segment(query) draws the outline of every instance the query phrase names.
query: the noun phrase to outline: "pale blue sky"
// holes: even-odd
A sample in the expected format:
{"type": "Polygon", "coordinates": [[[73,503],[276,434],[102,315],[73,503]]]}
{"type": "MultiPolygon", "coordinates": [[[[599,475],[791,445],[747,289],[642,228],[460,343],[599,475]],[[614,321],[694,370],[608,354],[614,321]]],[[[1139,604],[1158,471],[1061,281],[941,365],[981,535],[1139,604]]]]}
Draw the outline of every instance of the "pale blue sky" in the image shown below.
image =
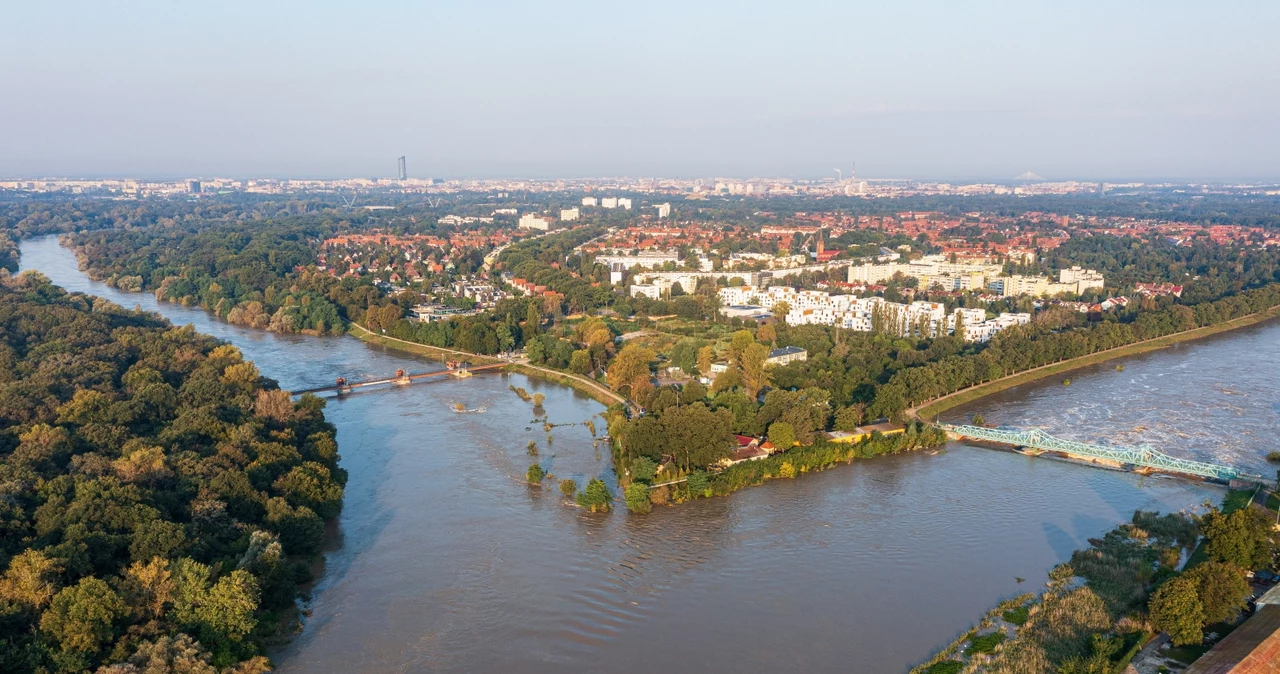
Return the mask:
{"type": "Polygon", "coordinates": [[[857,160],[860,176],[951,179],[1010,178],[1028,169],[1049,178],[1280,178],[1280,1],[858,2],[853,1],[569,2],[218,1],[205,3],[7,0],[0,22],[0,175],[270,176],[325,177],[393,175],[397,155],[407,155],[410,174],[419,177],[687,176],[826,175],[857,160]]]}

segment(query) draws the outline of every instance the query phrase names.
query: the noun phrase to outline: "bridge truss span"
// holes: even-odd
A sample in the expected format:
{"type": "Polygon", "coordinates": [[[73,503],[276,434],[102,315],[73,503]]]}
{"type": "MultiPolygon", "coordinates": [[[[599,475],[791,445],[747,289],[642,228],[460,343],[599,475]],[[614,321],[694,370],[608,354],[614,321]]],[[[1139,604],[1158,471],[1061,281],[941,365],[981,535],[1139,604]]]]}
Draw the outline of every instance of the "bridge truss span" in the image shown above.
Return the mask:
{"type": "Polygon", "coordinates": [[[1235,479],[1262,479],[1258,476],[1245,473],[1234,467],[1173,457],[1147,446],[1129,447],[1105,444],[1095,444],[1057,438],[1038,428],[1025,429],[989,428],[980,426],[937,423],[940,428],[957,436],[1046,451],[1051,451],[1084,458],[1109,461],[1144,468],[1227,481],[1235,479]]]}

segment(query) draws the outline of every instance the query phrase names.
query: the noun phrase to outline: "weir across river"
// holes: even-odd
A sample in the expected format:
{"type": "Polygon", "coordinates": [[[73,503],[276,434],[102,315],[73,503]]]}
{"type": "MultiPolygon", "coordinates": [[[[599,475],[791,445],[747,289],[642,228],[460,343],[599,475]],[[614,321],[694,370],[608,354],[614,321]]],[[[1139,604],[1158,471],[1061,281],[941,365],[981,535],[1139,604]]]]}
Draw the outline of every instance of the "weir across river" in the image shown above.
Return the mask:
{"type": "Polygon", "coordinates": [[[1140,472],[1157,471],[1194,476],[1229,482],[1233,480],[1264,481],[1261,476],[1244,473],[1235,467],[1172,457],[1146,446],[1128,447],[1105,444],[1094,444],[1056,438],[1039,429],[991,428],[982,426],[939,423],[936,425],[954,436],[1003,444],[1022,449],[1024,453],[1035,455],[1046,452],[1054,452],[1068,457],[1123,468],[1132,468],[1140,472]]]}
{"type": "Polygon", "coordinates": [[[372,387],[382,385],[404,385],[425,380],[442,379],[448,377],[463,378],[468,377],[477,372],[493,370],[505,367],[505,362],[471,367],[460,365],[443,370],[421,373],[409,374],[399,369],[393,377],[350,381],[343,377],[338,378],[334,385],[290,391],[291,395],[313,394],[326,392],[343,393],[350,392],[355,389],[372,387]]]}

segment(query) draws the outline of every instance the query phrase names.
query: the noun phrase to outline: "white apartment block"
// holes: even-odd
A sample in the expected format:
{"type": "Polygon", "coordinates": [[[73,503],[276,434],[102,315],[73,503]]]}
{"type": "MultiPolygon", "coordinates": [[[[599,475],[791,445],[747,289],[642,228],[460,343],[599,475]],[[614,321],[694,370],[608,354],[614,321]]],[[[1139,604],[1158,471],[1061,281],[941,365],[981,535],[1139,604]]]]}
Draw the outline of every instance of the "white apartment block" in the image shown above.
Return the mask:
{"type": "Polygon", "coordinates": [[[576,208],[564,209],[560,209],[560,221],[574,221],[579,219],[579,209],[575,207],[576,208]]]}
{"type": "Polygon", "coordinates": [[[650,268],[656,266],[660,267],[668,262],[679,265],[680,259],[678,251],[672,250],[665,251],[643,251],[635,254],[614,252],[595,256],[594,261],[599,264],[610,265],[620,265],[627,269],[639,267],[650,268]]]}
{"type": "Polygon", "coordinates": [[[866,263],[848,268],[847,277],[849,283],[878,284],[891,279],[897,274],[918,279],[921,289],[940,288],[945,291],[990,289],[999,292],[1003,296],[1052,296],[1062,293],[1081,294],[1090,289],[1104,287],[1103,273],[1078,267],[1060,270],[1057,283],[1048,277],[1015,275],[1002,276],[1002,266],[993,264],[949,262],[941,255],[933,255],[908,263],[890,262],[883,264],[866,263]]]}
{"type": "Polygon", "coordinates": [[[1013,326],[1029,324],[1032,317],[1027,313],[1013,313],[1005,312],[995,318],[975,323],[969,323],[967,317],[964,324],[964,334],[963,338],[967,341],[988,342],[996,333],[1013,326]]]}
{"type": "Polygon", "coordinates": [[[969,341],[986,341],[997,332],[1010,326],[1029,322],[1030,314],[1003,314],[998,318],[987,320],[985,310],[978,308],[958,308],[947,314],[945,306],[939,303],[916,301],[909,304],[894,303],[877,296],[859,298],[849,295],[831,295],[821,291],[800,291],[789,287],[777,286],[764,289],[753,286],[740,286],[719,289],[722,306],[752,305],[772,309],[780,302],[785,302],[789,308],[785,318],[789,325],[833,325],[854,331],[871,331],[877,321],[887,330],[899,332],[905,336],[912,335],[930,337],[953,332],[959,316],[964,329],[963,338],[969,341]]]}
{"type": "Polygon", "coordinates": [[[609,209],[618,208],[618,198],[614,197],[606,197],[601,199],[600,205],[604,208],[609,209]]]}
{"type": "Polygon", "coordinates": [[[664,203],[655,206],[657,213],[657,218],[666,218],[670,216],[671,208],[670,203],[664,203]]]}
{"type": "Polygon", "coordinates": [[[1076,294],[1081,294],[1091,288],[1103,289],[1104,285],[1104,277],[1102,273],[1094,270],[1083,269],[1078,266],[1074,266],[1069,269],[1059,270],[1059,283],[1065,285],[1073,285],[1077,286],[1076,294]]]}
{"type": "Polygon", "coordinates": [[[811,260],[808,256],[803,254],[778,256],[764,253],[733,253],[723,262],[726,268],[733,269],[759,262],[766,262],[769,269],[790,269],[804,266],[811,260]]]}
{"type": "Polygon", "coordinates": [[[853,283],[859,282],[869,284],[879,283],[891,279],[897,272],[909,277],[935,277],[946,286],[947,282],[942,281],[940,277],[968,277],[967,283],[971,284],[979,277],[996,277],[1003,271],[1001,265],[982,262],[949,262],[943,255],[931,255],[909,263],[890,262],[883,264],[864,263],[860,266],[850,266],[848,273],[848,282],[853,283]]]}
{"type": "Polygon", "coordinates": [[[634,284],[630,286],[630,296],[636,297],[641,296],[647,297],[656,300],[660,298],[665,289],[669,289],[669,285],[665,288],[661,284],[654,283],[652,284],[634,284]]]}
{"type": "Polygon", "coordinates": [[[618,207],[628,210],[632,210],[632,200],[629,198],[618,198],[617,203],[618,207]]]}
{"type": "Polygon", "coordinates": [[[551,222],[549,219],[532,214],[526,214],[521,216],[518,222],[518,227],[522,229],[534,229],[544,231],[549,229],[551,222]]]}
{"type": "Polygon", "coordinates": [[[598,205],[598,200],[594,197],[584,197],[581,201],[582,206],[590,207],[594,207],[598,205]]]}

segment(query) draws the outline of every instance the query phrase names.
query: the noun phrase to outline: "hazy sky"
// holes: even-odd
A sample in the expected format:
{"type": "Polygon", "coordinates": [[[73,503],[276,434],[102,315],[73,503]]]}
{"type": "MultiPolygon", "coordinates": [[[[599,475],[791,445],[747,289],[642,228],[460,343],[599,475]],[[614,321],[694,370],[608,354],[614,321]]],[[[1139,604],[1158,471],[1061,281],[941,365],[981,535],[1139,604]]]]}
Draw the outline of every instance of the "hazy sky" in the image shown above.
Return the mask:
{"type": "Polygon", "coordinates": [[[0,23],[0,176],[392,176],[400,154],[414,177],[695,176],[828,176],[856,161],[861,177],[1010,178],[1029,169],[1048,178],[1280,178],[1280,1],[1035,2],[761,1],[505,2],[278,1],[142,2],[6,0],[0,23]]]}

